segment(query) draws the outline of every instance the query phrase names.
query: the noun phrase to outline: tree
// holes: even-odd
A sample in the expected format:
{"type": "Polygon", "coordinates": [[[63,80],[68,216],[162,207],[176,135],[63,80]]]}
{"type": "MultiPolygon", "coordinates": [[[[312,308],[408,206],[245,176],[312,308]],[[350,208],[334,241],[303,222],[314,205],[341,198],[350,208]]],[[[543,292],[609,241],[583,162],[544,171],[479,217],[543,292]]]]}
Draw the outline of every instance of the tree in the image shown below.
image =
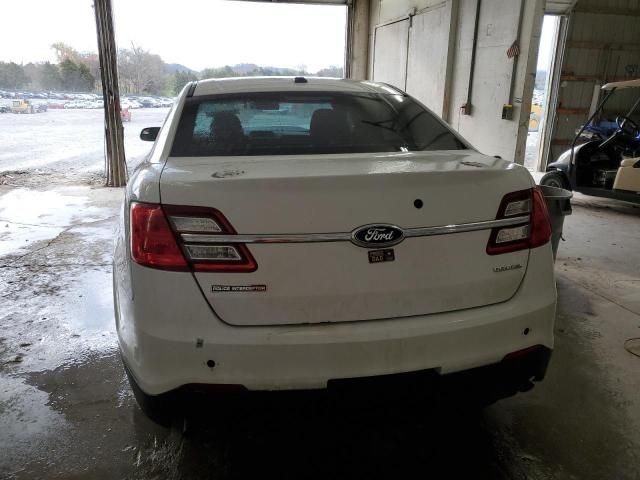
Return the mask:
{"type": "Polygon", "coordinates": [[[227,65],[219,68],[207,68],[203,70],[200,74],[200,79],[213,78],[228,78],[238,76],[240,76],[231,66],[227,65]]]}
{"type": "Polygon", "coordinates": [[[6,63],[4,62],[0,62],[0,87],[6,88],[17,89],[24,87],[30,83],[28,76],[25,74],[24,67],[13,62],[6,63]]]}
{"type": "Polygon", "coordinates": [[[78,72],[78,76],[75,81],[77,85],[76,89],[79,88],[83,90],[95,90],[95,80],[100,74],[100,68],[98,55],[93,52],[79,52],[72,47],[62,42],[56,42],[50,46],[54,50],[60,66],[64,62],[68,60],[72,62],[80,68],[82,65],[82,72],[78,72]]]}
{"type": "Polygon", "coordinates": [[[158,93],[165,88],[167,79],[166,66],[159,55],[153,54],[132,43],[131,49],[121,49],[118,53],[118,68],[121,86],[122,91],[126,93],[158,93]]]}
{"type": "Polygon", "coordinates": [[[80,56],[79,52],[72,47],[62,42],[57,42],[51,45],[51,47],[54,51],[59,64],[66,60],[70,60],[77,64],[80,60],[80,56]]]}
{"type": "Polygon", "coordinates": [[[40,67],[38,73],[38,82],[42,89],[47,90],[56,90],[61,88],[62,82],[59,69],[54,65],[49,62],[44,62],[40,67]]]}
{"type": "Polygon", "coordinates": [[[320,77],[329,77],[344,78],[344,71],[343,67],[331,66],[320,70],[315,74],[320,77]]]}
{"type": "Polygon", "coordinates": [[[93,90],[95,86],[95,78],[90,71],[88,66],[81,62],[78,66],[78,90],[93,90]]]}
{"type": "Polygon", "coordinates": [[[198,80],[198,78],[193,71],[175,71],[173,78],[173,88],[174,94],[178,94],[186,84],[192,81],[198,80]]]}
{"type": "Polygon", "coordinates": [[[77,91],[85,91],[93,89],[95,82],[95,78],[91,73],[86,65],[82,63],[78,64],[70,59],[66,59],[59,64],[59,67],[62,87],[66,90],[77,91]]]}
{"type": "Polygon", "coordinates": [[[79,68],[77,64],[68,58],[59,63],[59,67],[61,80],[61,85],[64,90],[75,91],[76,89],[76,85],[78,82],[79,72],[79,68]]]}

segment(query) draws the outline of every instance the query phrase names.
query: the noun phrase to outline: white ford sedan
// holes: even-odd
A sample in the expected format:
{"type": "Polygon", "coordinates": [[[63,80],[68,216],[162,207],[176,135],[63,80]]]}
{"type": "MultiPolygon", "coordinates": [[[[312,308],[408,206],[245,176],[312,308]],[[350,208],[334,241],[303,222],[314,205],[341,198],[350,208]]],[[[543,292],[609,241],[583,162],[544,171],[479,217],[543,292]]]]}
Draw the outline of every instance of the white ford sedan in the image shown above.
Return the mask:
{"type": "Polygon", "coordinates": [[[479,378],[498,387],[498,397],[529,389],[532,381],[543,379],[551,352],[556,299],[549,220],[544,200],[527,170],[511,162],[480,154],[419,102],[393,87],[375,82],[295,77],[207,80],[189,84],[180,94],[162,127],[144,128],[140,138],[156,141],[147,160],[135,170],[128,186],[115,250],[114,285],[116,323],[123,360],[138,402],[147,413],[155,414],[171,394],[198,385],[221,391],[248,390],[323,389],[335,382],[428,370],[442,377],[479,378]]]}

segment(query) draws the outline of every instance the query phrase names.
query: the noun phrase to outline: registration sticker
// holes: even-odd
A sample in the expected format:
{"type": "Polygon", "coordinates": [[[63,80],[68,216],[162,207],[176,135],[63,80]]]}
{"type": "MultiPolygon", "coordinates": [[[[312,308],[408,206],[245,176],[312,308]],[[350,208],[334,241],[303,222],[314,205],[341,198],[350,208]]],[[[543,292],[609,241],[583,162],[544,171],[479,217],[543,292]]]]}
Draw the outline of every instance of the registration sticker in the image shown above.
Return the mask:
{"type": "Polygon", "coordinates": [[[369,263],[377,263],[393,261],[395,260],[395,255],[393,249],[383,249],[381,250],[372,250],[368,251],[369,263]]]}
{"type": "Polygon", "coordinates": [[[266,285],[211,285],[211,292],[215,293],[228,292],[264,292],[268,289],[266,285]]]}

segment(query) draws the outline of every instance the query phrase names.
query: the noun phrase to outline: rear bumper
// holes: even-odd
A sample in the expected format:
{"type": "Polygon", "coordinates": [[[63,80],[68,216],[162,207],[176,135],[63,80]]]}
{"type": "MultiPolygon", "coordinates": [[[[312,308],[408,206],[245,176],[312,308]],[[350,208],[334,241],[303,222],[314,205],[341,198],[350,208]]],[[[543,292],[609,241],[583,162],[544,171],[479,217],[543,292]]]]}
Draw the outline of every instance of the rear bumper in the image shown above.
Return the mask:
{"type": "MultiPolygon", "coordinates": [[[[443,375],[501,363],[508,354],[537,345],[552,350],[556,297],[550,244],[532,251],[527,273],[519,290],[509,301],[489,306],[439,314],[353,323],[268,327],[232,327],[218,320],[194,285],[191,274],[161,272],[162,282],[156,279],[157,271],[131,265],[132,284],[136,286],[134,301],[130,297],[122,281],[115,282],[117,328],[123,357],[131,373],[142,390],[151,395],[161,394],[188,384],[222,384],[241,385],[250,390],[279,390],[325,388],[332,381],[337,380],[431,370],[443,375]]],[[[546,365],[531,375],[541,379],[546,365]]]]}
{"type": "MultiPolygon", "coordinates": [[[[409,400],[421,403],[428,398],[443,398],[446,404],[457,403],[486,406],[500,399],[512,396],[519,392],[529,391],[534,386],[533,382],[542,380],[545,375],[552,351],[545,347],[538,345],[506,357],[498,363],[444,375],[432,370],[347,379],[331,380],[327,383],[327,388],[321,391],[329,395],[337,395],[343,406],[355,405],[361,408],[363,399],[367,405],[390,405],[396,398],[400,398],[406,407],[409,400]]],[[[202,399],[208,409],[215,393],[217,401],[231,401],[234,405],[241,396],[249,393],[245,387],[236,385],[187,384],[178,388],[152,397],[162,400],[170,410],[198,407],[194,400],[202,399]]],[[[124,360],[124,367],[131,381],[136,382],[135,388],[140,388],[124,360]]],[[[305,397],[307,402],[312,397],[305,397]]],[[[279,397],[283,400],[287,397],[279,397]]]]}

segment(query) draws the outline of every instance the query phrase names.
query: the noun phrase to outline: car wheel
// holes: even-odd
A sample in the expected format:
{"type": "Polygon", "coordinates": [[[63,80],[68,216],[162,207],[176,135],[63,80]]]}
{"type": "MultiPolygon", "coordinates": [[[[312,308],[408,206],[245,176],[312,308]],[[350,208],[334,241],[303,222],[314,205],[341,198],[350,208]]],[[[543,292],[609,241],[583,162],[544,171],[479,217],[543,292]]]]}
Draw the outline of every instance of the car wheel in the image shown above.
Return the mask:
{"type": "Polygon", "coordinates": [[[545,174],[541,179],[539,183],[541,185],[570,190],[570,186],[565,174],[561,172],[557,171],[550,171],[545,174]]]}
{"type": "Polygon", "coordinates": [[[172,422],[174,409],[174,398],[169,394],[158,395],[156,396],[147,394],[139,387],[129,370],[123,362],[124,368],[130,385],[137,403],[144,414],[150,419],[156,423],[164,427],[170,427],[172,422]]]}

